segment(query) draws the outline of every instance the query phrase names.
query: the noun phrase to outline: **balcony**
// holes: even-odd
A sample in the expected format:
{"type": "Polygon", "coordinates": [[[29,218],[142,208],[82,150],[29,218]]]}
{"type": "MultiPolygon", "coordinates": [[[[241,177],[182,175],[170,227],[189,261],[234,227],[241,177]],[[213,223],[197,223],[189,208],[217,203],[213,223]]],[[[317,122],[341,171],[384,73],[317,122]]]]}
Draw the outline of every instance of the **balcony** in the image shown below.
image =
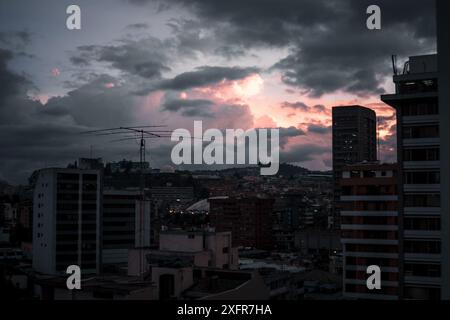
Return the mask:
{"type": "Polygon", "coordinates": [[[341,227],[342,230],[373,230],[392,231],[397,231],[398,229],[398,225],[379,225],[359,224],[342,224],[341,227]]]}
{"type": "Polygon", "coordinates": [[[403,187],[404,192],[425,192],[425,193],[429,192],[433,192],[435,193],[440,191],[440,184],[404,184],[403,187]]]}
{"type": "Polygon", "coordinates": [[[442,233],[438,230],[404,230],[404,238],[408,238],[415,239],[419,238],[420,239],[439,239],[442,233]]]}
{"type": "Polygon", "coordinates": [[[398,199],[397,195],[351,195],[349,196],[341,196],[340,200],[343,201],[397,201],[398,199]]]}
{"type": "Polygon", "coordinates": [[[403,168],[406,169],[433,169],[440,168],[440,161],[404,161],[403,164],[403,168]]]}
{"type": "Polygon", "coordinates": [[[439,277],[434,277],[414,276],[406,276],[406,274],[404,278],[405,284],[424,285],[439,285],[442,283],[442,279],[439,277]]]}

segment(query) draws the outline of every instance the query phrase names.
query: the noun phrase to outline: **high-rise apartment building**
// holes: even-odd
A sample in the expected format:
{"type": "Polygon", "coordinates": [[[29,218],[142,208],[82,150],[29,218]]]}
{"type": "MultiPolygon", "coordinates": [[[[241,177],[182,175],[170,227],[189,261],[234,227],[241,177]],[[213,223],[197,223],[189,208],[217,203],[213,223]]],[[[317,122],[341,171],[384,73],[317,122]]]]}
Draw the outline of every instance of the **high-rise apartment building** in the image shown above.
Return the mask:
{"type": "Polygon", "coordinates": [[[48,274],[54,274],[65,273],[68,266],[73,265],[78,265],[83,273],[98,273],[100,262],[100,225],[102,193],[101,170],[61,169],[51,169],[43,169],[39,173],[34,192],[33,211],[33,269],[37,272],[48,274]]]}
{"type": "Polygon", "coordinates": [[[403,299],[439,299],[441,295],[441,274],[442,270],[441,261],[442,256],[441,243],[441,217],[443,213],[441,209],[441,196],[448,196],[445,193],[441,194],[440,181],[440,155],[441,151],[440,118],[440,109],[438,101],[438,88],[437,55],[413,56],[406,63],[402,73],[394,75],[395,94],[383,95],[382,100],[396,109],[397,117],[397,142],[399,169],[399,182],[400,208],[399,212],[400,234],[400,258],[403,263],[401,285],[402,290],[401,295],[403,299]]]}
{"type": "MultiPolygon", "coordinates": [[[[448,1],[442,0],[437,0],[437,39],[439,75],[439,86],[442,88],[450,88],[450,62],[448,58],[450,54],[450,40],[448,36],[448,31],[450,28],[450,19],[448,19],[448,1]]],[[[441,199],[441,210],[442,214],[441,219],[442,256],[441,289],[441,299],[450,300],[450,243],[449,239],[450,235],[450,201],[450,197],[444,195],[441,199]]],[[[450,126],[445,125],[440,127],[440,164],[441,174],[440,185],[442,191],[447,191],[447,195],[450,188],[450,126]]],[[[439,90],[439,104],[442,106],[450,106],[450,90],[439,90]]],[[[450,108],[444,107],[439,110],[439,116],[441,123],[450,123],[450,108]]]]}
{"type": "Polygon", "coordinates": [[[332,112],[332,120],[333,166],[334,184],[333,219],[332,224],[336,229],[340,226],[339,219],[340,180],[342,173],[342,166],[357,163],[364,161],[373,161],[377,160],[377,154],[376,117],[376,113],[371,109],[356,105],[352,106],[345,106],[333,107],[332,112]]]}
{"type": "Polygon", "coordinates": [[[341,238],[343,253],[343,290],[345,298],[358,299],[384,299],[393,300],[399,298],[399,274],[400,270],[399,253],[398,197],[397,188],[397,166],[392,164],[364,163],[355,165],[343,166],[342,171],[342,178],[340,182],[342,190],[341,197],[341,238]],[[372,265],[378,265],[381,270],[381,289],[369,290],[366,284],[367,276],[367,268],[372,265]]]}

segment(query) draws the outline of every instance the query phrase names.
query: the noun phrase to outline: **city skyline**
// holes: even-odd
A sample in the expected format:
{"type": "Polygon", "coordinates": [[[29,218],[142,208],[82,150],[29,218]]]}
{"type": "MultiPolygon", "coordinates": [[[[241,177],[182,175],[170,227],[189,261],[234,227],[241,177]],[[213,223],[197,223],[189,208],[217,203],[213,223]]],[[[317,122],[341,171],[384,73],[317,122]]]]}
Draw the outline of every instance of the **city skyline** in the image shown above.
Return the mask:
{"type": "MultiPolygon", "coordinates": [[[[138,148],[133,144],[111,144],[106,140],[81,137],[78,133],[85,130],[125,125],[166,124],[170,129],[190,128],[197,119],[203,120],[209,128],[238,128],[281,127],[282,146],[280,161],[292,163],[314,170],[331,170],[331,107],[338,105],[359,104],[374,109],[378,116],[382,161],[395,161],[395,110],[380,101],[379,94],[393,91],[390,58],[393,53],[399,56],[399,68],[409,56],[435,52],[434,7],[421,1],[380,2],[383,11],[382,30],[369,31],[365,25],[367,1],[340,1],[338,7],[334,1],[285,1],[278,6],[269,1],[255,3],[199,1],[134,1],[116,0],[106,4],[78,1],[82,11],[82,30],[69,31],[65,27],[67,1],[47,1],[48,5],[15,1],[3,2],[0,6],[1,18],[5,25],[0,32],[0,67],[3,81],[9,85],[0,88],[0,147],[4,150],[0,179],[13,183],[24,183],[34,169],[50,166],[63,166],[81,156],[103,157],[107,161],[138,158],[138,148]],[[412,10],[400,10],[406,4],[412,10]]],[[[168,140],[153,142],[147,150],[152,167],[161,167],[170,163],[170,145],[168,140]]]]}
{"type": "Polygon", "coordinates": [[[297,301],[295,307],[315,301],[443,300],[450,299],[449,210],[449,135],[446,128],[449,73],[447,23],[443,2],[370,0],[249,0],[245,1],[177,0],[43,1],[38,5],[21,0],[0,3],[0,20],[5,21],[0,30],[0,214],[0,297],[15,300],[142,300],[174,303],[178,316],[220,313],[206,301],[229,301],[234,314],[254,314],[244,301],[262,300],[269,310],[281,300],[297,301]],[[194,306],[201,299],[205,307],[194,306]]]}

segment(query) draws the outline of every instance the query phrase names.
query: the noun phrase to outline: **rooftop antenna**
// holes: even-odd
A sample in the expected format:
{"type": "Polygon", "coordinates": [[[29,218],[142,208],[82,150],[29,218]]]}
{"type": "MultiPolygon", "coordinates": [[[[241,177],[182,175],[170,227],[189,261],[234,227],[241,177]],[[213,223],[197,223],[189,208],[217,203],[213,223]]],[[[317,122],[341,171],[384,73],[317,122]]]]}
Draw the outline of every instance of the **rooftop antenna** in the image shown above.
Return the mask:
{"type": "Polygon", "coordinates": [[[378,161],[382,160],[380,158],[380,140],[379,123],[379,117],[377,117],[377,126],[376,130],[377,134],[377,159],[378,161]]]}
{"type": "Polygon", "coordinates": [[[398,75],[397,64],[397,55],[392,55],[392,62],[393,72],[395,76],[398,75]]]}
{"type": "MultiPolygon", "coordinates": [[[[122,138],[110,141],[111,142],[129,141],[139,139],[140,141],[139,145],[140,157],[140,168],[139,172],[140,180],[139,223],[139,277],[144,277],[144,257],[145,229],[144,211],[145,209],[145,186],[144,171],[145,153],[146,139],[153,138],[163,138],[170,137],[170,131],[164,130],[153,130],[149,128],[158,128],[167,127],[164,125],[159,125],[157,126],[144,126],[122,127],[94,130],[81,132],[81,134],[86,134],[96,136],[102,136],[115,135],[122,136],[122,138]]],[[[92,145],[91,147],[91,158],[92,156],[92,145]]]]}

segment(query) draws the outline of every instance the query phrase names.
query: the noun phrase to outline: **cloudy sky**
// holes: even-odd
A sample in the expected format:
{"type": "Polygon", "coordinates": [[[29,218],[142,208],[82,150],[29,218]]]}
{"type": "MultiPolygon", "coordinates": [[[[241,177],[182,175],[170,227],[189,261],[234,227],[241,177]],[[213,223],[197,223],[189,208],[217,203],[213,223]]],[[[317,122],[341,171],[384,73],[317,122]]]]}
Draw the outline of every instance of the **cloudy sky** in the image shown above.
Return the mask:
{"type": "MultiPolygon", "coordinates": [[[[393,91],[390,56],[397,53],[400,67],[408,56],[436,52],[433,1],[423,0],[228,0],[224,1],[206,0],[70,0],[2,0],[0,7],[0,179],[22,184],[34,169],[50,166],[64,166],[80,157],[102,157],[107,161],[138,158],[138,146],[132,141],[113,143],[111,139],[86,137],[78,133],[85,130],[131,125],[167,125],[167,129],[192,128],[194,120],[202,120],[205,128],[249,128],[272,127],[282,128],[283,146],[281,160],[298,164],[311,169],[326,170],[331,167],[331,107],[336,105],[359,104],[375,109],[378,115],[383,161],[395,161],[395,116],[393,110],[379,101],[380,94],[393,91]],[[373,31],[366,29],[366,7],[377,3],[382,9],[382,30],[373,31]],[[81,30],[66,30],[66,6],[77,3],[81,8],[81,30]]],[[[154,168],[169,164],[172,145],[168,139],[148,141],[147,157],[154,168]]]]}

